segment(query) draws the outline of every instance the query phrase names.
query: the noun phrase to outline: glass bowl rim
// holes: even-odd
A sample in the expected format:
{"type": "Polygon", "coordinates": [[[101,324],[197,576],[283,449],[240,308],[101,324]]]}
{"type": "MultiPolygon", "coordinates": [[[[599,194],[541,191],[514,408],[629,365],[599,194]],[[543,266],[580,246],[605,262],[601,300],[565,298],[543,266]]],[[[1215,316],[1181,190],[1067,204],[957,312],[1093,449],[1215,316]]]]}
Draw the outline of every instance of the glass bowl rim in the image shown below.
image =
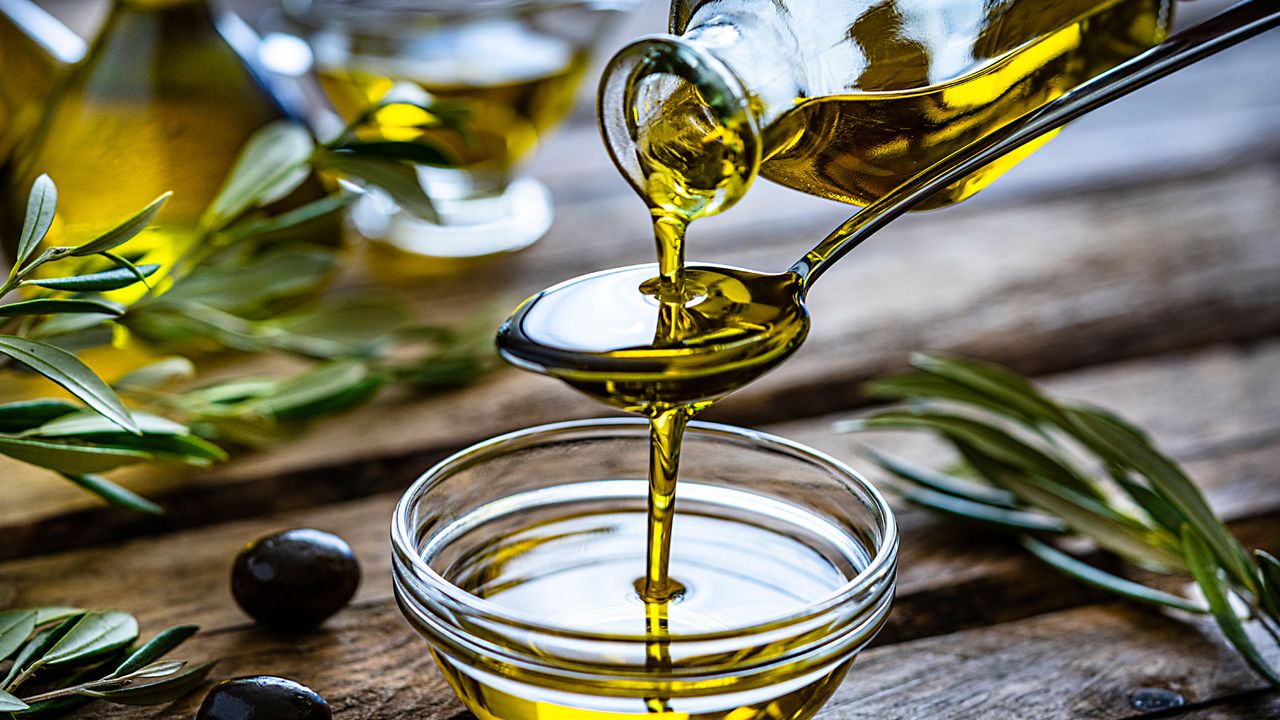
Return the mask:
{"type": "MultiPolygon", "coordinates": [[[[397,503],[390,528],[393,557],[410,565],[415,576],[471,615],[517,629],[582,640],[630,643],[647,643],[646,635],[583,631],[549,624],[540,618],[506,608],[493,601],[480,598],[451,583],[431,567],[416,550],[408,518],[417,502],[450,471],[480,460],[504,447],[534,438],[576,431],[647,428],[648,420],[638,417],[612,417],[564,421],[534,426],[499,435],[456,452],[425,471],[408,488],[397,503]]],[[[804,461],[826,467],[845,485],[857,490],[880,519],[877,528],[883,536],[868,564],[844,584],[789,614],[776,616],[748,625],[721,630],[671,635],[672,642],[692,643],[749,637],[774,631],[821,616],[855,597],[869,595],[857,602],[856,615],[875,610],[886,591],[892,593],[899,541],[896,516],[880,491],[851,467],[827,454],[794,441],[757,430],[703,421],[690,421],[687,430],[703,436],[718,436],[783,450],[804,461]],[[887,580],[886,588],[875,589],[887,580]]],[[[404,585],[398,567],[392,577],[397,591],[417,595],[404,585]]]]}

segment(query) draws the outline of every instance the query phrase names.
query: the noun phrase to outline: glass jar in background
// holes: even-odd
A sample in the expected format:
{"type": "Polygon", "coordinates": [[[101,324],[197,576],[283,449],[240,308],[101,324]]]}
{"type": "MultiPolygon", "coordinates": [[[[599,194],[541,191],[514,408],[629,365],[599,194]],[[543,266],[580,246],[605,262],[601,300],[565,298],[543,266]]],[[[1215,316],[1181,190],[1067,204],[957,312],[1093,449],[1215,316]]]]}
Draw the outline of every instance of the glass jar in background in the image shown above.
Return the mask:
{"type": "Polygon", "coordinates": [[[524,248],[546,234],[553,216],[550,193],[542,183],[518,172],[546,134],[568,114],[595,45],[613,20],[638,3],[634,0],[282,0],[285,19],[309,41],[316,76],[331,106],[348,122],[372,106],[391,98],[432,105],[435,114],[405,104],[383,108],[372,118],[379,140],[423,140],[444,149],[455,163],[453,167],[420,166],[419,181],[437,209],[438,221],[426,220],[402,211],[375,190],[352,210],[356,228],[363,236],[412,255],[434,258],[466,258],[492,255],[524,248]]]}

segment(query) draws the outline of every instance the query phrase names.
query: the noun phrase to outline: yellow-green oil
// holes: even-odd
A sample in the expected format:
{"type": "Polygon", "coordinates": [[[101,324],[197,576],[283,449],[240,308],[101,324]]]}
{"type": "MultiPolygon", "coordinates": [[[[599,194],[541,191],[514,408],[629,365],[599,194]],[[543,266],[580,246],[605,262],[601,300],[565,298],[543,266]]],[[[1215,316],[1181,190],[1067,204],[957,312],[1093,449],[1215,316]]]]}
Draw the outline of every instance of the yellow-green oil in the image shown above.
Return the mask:
{"type": "MultiPolygon", "coordinates": [[[[818,627],[799,635],[785,631],[748,649],[688,651],[676,638],[755,627],[804,610],[814,600],[839,589],[869,561],[863,544],[820,516],[789,505],[796,517],[780,521],[776,500],[751,491],[691,482],[683,488],[680,530],[670,551],[671,572],[683,583],[678,594],[663,602],[647,601],[632,584],[645,561],[649,519],[644,480],[602,480],[545,488],[501,499],[502,511],[487,505],[453,520],[435,537],[448,536],[430,564],[453,584],[502,608],[563,632],[648,638],[645,658],[627,669],[633,679],[560,675],[551,684],[535,669],[457,648],[433,654],[451,687],[482,720],[614,720],[645,715],[706,720],[798,720],[809,716],[824,703],[848,671],[849,659],[828,663],[780,662],[776,673],[751,673],[743,662],[744,652],[759,662],[786,656],[808,641],[819,641],[830,628],[818,627]],[[727,669],[712,676],[681,680],[680,674],[717,666],[727,669]],[[645,684],[645,669],[669,679],[645,684]]],[[[532,642],[522,648],[559,665],[565,658],[532,642]]]]}

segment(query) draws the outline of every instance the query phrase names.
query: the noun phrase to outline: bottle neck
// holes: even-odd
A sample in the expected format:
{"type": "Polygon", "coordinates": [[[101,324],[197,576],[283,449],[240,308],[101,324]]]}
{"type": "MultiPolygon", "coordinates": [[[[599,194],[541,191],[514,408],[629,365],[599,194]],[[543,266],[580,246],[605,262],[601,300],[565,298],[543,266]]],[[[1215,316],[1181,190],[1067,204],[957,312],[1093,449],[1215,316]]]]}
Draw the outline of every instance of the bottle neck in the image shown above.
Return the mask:
{"type": "Polygon", "coordinates": [[[604,72],[598,98],[600,128],[613,162],[653,210],[690,218],[722,212],[740,199],[758,173],[762,157],[767,156],[763,130],[792,103],[799,93],[794,79],[797,54],[780,36],[787,29],[774,18],[717,11],[713,3],[703,6],[681,36],[655,35],[640,39],[615,55],[604,72]]]}

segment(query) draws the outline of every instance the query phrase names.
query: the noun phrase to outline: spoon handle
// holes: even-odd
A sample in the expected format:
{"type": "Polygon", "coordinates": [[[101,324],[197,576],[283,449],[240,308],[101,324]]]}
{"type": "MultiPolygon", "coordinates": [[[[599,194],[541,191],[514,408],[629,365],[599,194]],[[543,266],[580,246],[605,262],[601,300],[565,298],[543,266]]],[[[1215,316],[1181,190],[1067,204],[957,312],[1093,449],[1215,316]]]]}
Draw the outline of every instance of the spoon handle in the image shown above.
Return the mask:
{"type": "Polygon", "coordinates": [[[1173,72],[1254,36],[1280,25],[1280,0],[1244,0],[1208,20],[1175,34],[1162,43],[1082,84],[1035,110],[1014,120],[935,163],[861,210],[832,232],[792,267],[806,290],[828,267],[877,231],[931,195],[1004,155],[1064,124],[1173,72]]]}

